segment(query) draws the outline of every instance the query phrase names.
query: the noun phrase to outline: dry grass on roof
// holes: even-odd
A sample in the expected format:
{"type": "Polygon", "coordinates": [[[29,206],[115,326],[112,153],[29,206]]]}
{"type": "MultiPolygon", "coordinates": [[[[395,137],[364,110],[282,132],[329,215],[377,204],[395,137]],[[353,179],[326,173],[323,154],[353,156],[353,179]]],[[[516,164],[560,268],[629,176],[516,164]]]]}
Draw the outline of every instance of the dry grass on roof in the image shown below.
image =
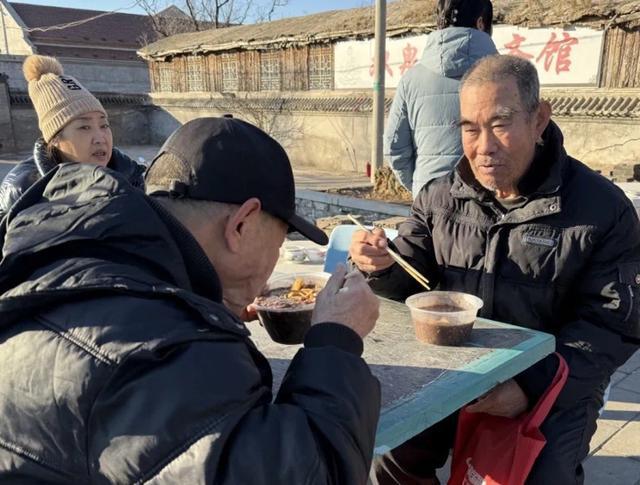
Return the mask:
{"type": "MultiPolygon", "coordinates": [[[[255,47],[278,42],[298,44],[327,41],[340,38],[349,38],[372,35],[374,27],[374,9],[370,7],[331,11],[300,17],[287,18],[270,22],[175,35],[169,38],[162,39],[140,50],[142,56],[169,55],[187,51],[192,52],[231,49],[235,47],[255,47]]],[[[425,29],[435,23],[435,0],[399,0],[388,5],[387,18],[387,28],[391,32],[395,29],[425,29]]]]}
{"type": "MultiPolygon", "coordinates": [[[[265,23],[239,26],[177,35],[160,40],[140,50],[142,57],[164,57],[187,52],[192,53],[229,50],[243,48],[255,48],[278,47],[286,45],[300,45],[348,38],[371,37],[374,29],[374,7],[366,7],[344,10],[324,12],[306,16],[287,18],[265,23]]],[[[495,19],[497,23],[532,26],[547,26],[577,23],[601,26],[613,19],[622,22],[640,22],[640,0],[494,0],[495,19]]],[[[435,28],[435,0],[395,0],[387,5],[387,33],[391,35],[407,32],[425,32],[435,28]]]]}
{"type": "Polygon", "coordinates": [[[494,1],[500,22],[515,25],[540,26],[579,23],[605,23],[613,19],[624,21],[626,17],[633,17],[640,13],[640,0],[502,0],[494,1]]]}

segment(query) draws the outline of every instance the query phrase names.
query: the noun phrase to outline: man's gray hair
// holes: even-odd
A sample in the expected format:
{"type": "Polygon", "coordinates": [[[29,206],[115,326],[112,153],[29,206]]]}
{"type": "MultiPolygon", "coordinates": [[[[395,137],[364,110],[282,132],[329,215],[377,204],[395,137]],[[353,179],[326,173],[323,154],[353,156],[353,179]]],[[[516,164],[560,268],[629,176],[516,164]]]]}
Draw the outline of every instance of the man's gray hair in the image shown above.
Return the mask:
{"type": "Polygon", "coordinates": [[[516,81],[520,98],[523,106],[526,111],[531,114],[537,109],[540,103],[540,85],[537,71],[534,65],[529,61],[519,57],[508,55],[491,55],[478,60],[464,75],[461,80],[460,87],[460,92],[466,85],[477,84],[481,84],[489,82],[499,82],[509,77],[513,78],[516,81]]]}
{"type": "Polygon", "coordinates": [[[164,196],[151,196],[179,221],[188,228],[194,228],[210,223],[216,223],[221,222],[222,218],[232,214],[239,206],[231,204],[216,202],[188,199],[176,199],[164,196]]]}
{"type": "MultiPolygon", "coordinates": [[[[163,195],[150,195],[177,219],[187,226],[194,224],[202,225],[204,223],[215,222],[221,218],[230,214],[237,209],[237,205],[219,202],[198,200],[186,198],[173,198],[163,195]]],[[[156,159],[145,175],[145,184],[148,194],[158,188],[169,187],[173,180],[192,181],[192,176],[189,166],[170,153],[164,153],[156,159]]]]}

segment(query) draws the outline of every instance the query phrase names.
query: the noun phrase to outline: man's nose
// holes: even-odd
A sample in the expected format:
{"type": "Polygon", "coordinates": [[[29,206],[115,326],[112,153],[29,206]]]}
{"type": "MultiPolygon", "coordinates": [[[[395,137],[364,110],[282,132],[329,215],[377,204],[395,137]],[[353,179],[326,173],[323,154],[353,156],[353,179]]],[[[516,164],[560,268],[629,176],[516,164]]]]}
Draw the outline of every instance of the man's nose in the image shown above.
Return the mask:
{"type": "Polygon", "coordinates": [[[478,144],[477,151],[481,154],[485,155],[489,155],[495,153],[497,145],[495,137],[491,131],[492,130],[481,130],[481,132],[478,140],[478,144]]]}

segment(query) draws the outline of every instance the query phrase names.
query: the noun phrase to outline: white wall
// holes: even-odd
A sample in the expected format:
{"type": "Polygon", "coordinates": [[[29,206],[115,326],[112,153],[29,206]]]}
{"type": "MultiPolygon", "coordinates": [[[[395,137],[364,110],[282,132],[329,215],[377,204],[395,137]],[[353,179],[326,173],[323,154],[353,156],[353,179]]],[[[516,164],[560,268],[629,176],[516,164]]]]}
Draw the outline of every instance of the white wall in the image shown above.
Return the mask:
{"type": "MultiPolygon", "coordinates": [[[[86,88],[93,92],[128,94],[139,94],[148,93],[150,89],[149,71],[146,63],[130,61],[112,61],[73,59],[59,58],[64,68],[66,74],[76,77],[86,88]]],[[[27,91],[27,85],[22,72],[23,56],[8,56],[0,55],[0,72],[7,74],[9,87],[14,91],[27,91]]]]}
{"type": "Polygon", "coordinates": [[[0,1],[0,15],[3,15],[0,19],[0,54],[21,55],[19,56],[28,55],[34,53],[34,49],[32,44],[28,40],[17,15],[14,10],[3,1],[0,1]],[[2,21],[2,20],[4,20],[4,27],[2,21]]]}

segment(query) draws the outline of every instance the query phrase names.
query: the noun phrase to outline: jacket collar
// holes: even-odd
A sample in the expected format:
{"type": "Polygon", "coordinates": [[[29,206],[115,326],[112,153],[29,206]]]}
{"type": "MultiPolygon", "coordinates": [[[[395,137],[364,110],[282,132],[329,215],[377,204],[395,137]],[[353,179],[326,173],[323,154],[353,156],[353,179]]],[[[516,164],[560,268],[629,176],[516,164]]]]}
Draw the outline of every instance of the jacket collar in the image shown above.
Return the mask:
{"type": "Polygon", "coordinates": [[[160,204],[151,197],[147,197],[149,204],[156,212],[167,228],[181,252],[188,277],[189,284],[191,291],[199,295],[212,300],[218,303],[222,303],[223,294],[221,284],[219,278],[215,269],[199,244],[194,238],[191,233],[160,204]]]}
{"type": "Polygon", "coordinates": [[[33,156],[35,164],[40,175],[43,176],[55,167],[58,164],[50,158],[47,152],[47,145],[43,138],[38,138],[34,144],[33,152],[33,156]]]}
{"type": "Polygon", "coordinates": [[[131,184],[135,187],[141,187],[144,185],[143,172],[143,166],[140,165],[127,155],[116,147],[112,147],[112,154],[107,167],[124,175],[131,184]]]}
{"type": "MultiPolygon", "coordinates": [[[[113,147],[111,157],[107,166],[111,169],[123,174],[134,187],[140,187],[143,185],[142,168],[132,159],[116,147],[113,147]]],[[[38,171],[41,177],[57,166],[59,164],[55,160],[51,159],[47,151],[47,145],[43,138],[38,138],[34,144],[33,153],[33,158],[38,171]]]]}

